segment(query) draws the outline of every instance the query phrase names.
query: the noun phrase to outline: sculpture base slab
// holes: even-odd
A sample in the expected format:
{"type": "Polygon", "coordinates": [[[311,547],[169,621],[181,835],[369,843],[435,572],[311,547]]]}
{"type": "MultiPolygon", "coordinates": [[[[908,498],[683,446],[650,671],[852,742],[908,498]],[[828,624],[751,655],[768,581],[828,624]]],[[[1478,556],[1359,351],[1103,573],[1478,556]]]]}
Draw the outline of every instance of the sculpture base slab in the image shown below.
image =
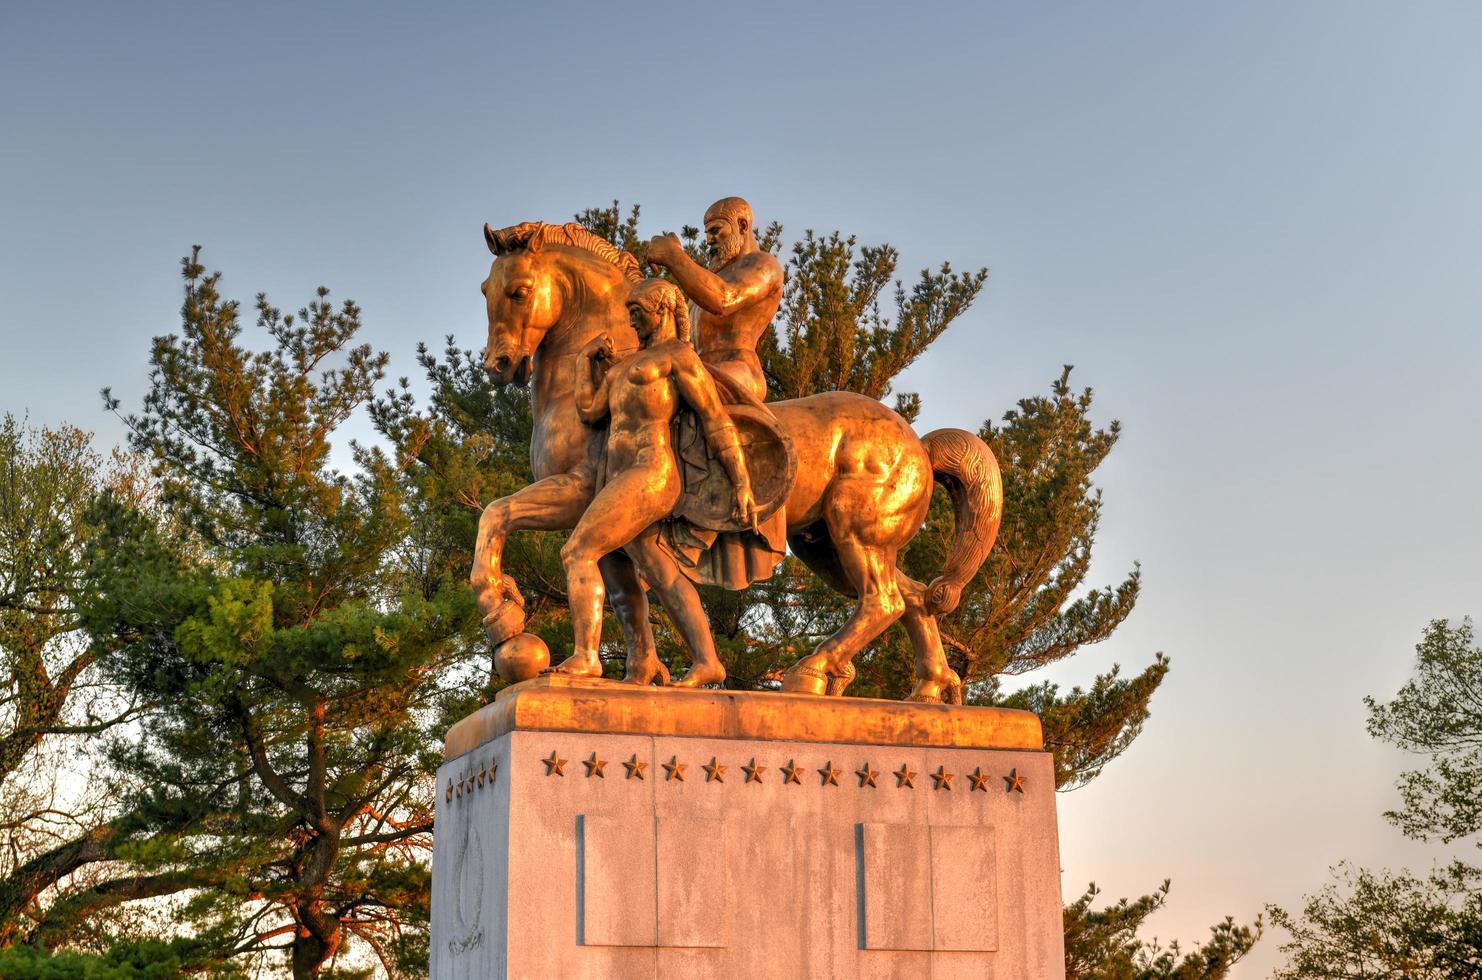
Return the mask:
{"type": "Polygon", "coordinates": [[[1053,773],[1050,755],[1027,744],[1033,716],[993,709],[742,692],[656,690],[545,677],[513,687],[449,734],[450,757],[440,770],[434,857],[431,970],[432,978],[856,978],[1062,978],[1063,948],[1053,773]],[[521,719],[551,721],[550,708],[563,700],[592,703],[559,716],[612,724],[610,697],[651,706],[624,714],[660,731],[644,733],[522,727],[521,719]],[[797,700],[803,709],[839,711],[825,730],[855,737],[755,737],[758,724],[775,733],[777,712],[797,700]],[[729,704],[721,737],[670,733],[677,718],[714,709],[729,704]],[[943,732],[976,733],[969,741],[1005,744],[941,744],[943,732]]]}

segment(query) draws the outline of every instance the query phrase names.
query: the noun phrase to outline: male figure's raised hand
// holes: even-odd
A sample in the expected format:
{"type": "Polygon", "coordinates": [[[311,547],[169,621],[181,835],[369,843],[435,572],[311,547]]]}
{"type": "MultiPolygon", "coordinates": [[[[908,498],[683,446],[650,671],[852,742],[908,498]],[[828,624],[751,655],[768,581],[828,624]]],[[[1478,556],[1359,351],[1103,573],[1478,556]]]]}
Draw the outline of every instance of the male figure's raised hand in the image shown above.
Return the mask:
{"type": "Polygon", "coordinates": [[[679,238],[671,233],[652,237],[647,245],[646,258],[650,265],[666,268],[671,266],[681,258],[685,256],[684,248],[679,238]]]}

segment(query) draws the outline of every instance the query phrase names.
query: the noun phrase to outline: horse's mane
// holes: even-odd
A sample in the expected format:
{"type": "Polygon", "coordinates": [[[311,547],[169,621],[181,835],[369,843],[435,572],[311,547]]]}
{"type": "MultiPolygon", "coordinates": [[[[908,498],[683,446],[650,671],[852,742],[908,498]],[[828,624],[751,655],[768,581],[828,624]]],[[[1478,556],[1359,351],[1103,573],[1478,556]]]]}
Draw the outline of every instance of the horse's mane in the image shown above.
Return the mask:
{"type": "Polygon", "coordinates": [[[486,239],[495,256],[529,248],[533,241],[538,249],[543,244],[559,244],[574,247],[593,254],[616,266],[630,282],[637,283],[644,278],[637,259],[630,252],[621,249],[575,222],[559,226],[531,220],[498,230],[485,226],[486,239]]]}

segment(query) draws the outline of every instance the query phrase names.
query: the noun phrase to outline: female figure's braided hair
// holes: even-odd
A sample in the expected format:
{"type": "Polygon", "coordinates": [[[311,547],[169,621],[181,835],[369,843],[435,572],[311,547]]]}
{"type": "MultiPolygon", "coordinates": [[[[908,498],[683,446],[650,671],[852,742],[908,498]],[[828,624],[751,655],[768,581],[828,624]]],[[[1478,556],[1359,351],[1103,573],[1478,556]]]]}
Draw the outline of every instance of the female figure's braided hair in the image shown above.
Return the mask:
{"type": "Polygon", "coordinates": [[[687,345],[692,344],[692,333],[687,300],[681,290],[670,281],[660,278],[649,278],[635,285],[629,299],[662,316],[667,313],[673,317],[677,337],[687,345]]]}

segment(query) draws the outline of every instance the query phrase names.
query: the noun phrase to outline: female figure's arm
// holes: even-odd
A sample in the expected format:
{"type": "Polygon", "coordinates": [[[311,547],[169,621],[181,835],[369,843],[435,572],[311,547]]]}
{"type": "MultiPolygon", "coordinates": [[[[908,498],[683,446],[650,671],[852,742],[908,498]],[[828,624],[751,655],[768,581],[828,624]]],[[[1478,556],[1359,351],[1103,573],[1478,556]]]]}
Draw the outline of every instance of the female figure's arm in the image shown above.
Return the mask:
{"type": "Polygon", "coordinates": [[[582,348],[580,355],[586,359],[586,370],[578,371],[575,404],[579,418],[585,423],[594,425],[609,413],[609,398],[608,369],[614,358],[612,337],[604,332],[591,340],[582,348]]]}
{"type": "Polygon", "coordinates": [[[680,346],[673,359],[673,377],[680,394],[699,416],[707,444],[725,469],[736,491],[736,511],[741,520],[754,529],[758,526],[755,503],[743,451],[736,428],[720,398],[708,371],[692,348],[680,346]]]}

